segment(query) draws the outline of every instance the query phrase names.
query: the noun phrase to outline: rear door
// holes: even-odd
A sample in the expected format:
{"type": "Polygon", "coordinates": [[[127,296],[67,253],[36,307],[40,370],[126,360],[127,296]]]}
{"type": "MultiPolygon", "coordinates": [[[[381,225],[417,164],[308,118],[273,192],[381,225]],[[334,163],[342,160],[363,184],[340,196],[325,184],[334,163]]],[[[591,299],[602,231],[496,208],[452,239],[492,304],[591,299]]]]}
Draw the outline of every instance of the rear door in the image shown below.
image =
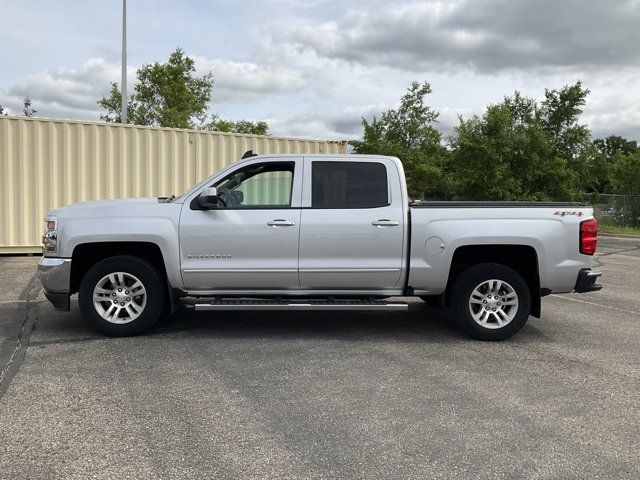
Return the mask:
{"type": "Polygon", "coordinates": [[[356,159],[352,160],[306,157],[301,220],[299,259],[299,276],[302,289],[339,290],[379,290],[392,289],[399,284],[403,262],[404,209],[398,169],[392,161],[387,159],[356,159]]]}

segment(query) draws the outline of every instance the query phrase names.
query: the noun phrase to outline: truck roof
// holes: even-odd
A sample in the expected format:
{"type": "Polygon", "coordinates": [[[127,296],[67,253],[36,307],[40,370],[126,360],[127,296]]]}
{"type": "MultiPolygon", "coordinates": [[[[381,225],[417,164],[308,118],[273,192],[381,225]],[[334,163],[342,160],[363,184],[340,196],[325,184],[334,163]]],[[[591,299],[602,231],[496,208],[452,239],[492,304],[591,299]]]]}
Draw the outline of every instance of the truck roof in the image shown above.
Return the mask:
{"type": "Polygon", "coordinates": [[[311,154],[293,153],[283,154],[277,153],[279,154],[263,154],[247,157],[251,159],[280,157],[287,158],[295,157],[296,158],[302,157],[321,158],[329,160],[334,159],[338,160],[347,159],[356,161],[359,160],[367,160],[375,158],[383,158],[397,160],[397,157],[371,154],[323,154],[319,153],[311,154]]]}

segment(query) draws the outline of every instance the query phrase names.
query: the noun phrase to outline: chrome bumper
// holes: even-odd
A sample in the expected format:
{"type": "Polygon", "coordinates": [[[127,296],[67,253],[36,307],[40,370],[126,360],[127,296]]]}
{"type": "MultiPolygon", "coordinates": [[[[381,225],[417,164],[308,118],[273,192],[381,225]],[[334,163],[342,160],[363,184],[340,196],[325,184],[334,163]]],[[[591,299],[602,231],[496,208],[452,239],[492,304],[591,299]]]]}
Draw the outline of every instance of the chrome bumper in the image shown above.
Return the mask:
{"type": "Polygon", "coordinates": [[[45,296],[53,305],[56,310],[68,311],[70,308],[70,287],[71,265],[71,259],[44,257],[40,261],[38,267],[38,275],[44,291],[45,296]]]}
{"type": "Polygon", "coordinates": [[[38,274],[43,288],[46,292],[57,293],[70,293],[71,259],[44,257],[40,261],[38,267],[38,274]]]}

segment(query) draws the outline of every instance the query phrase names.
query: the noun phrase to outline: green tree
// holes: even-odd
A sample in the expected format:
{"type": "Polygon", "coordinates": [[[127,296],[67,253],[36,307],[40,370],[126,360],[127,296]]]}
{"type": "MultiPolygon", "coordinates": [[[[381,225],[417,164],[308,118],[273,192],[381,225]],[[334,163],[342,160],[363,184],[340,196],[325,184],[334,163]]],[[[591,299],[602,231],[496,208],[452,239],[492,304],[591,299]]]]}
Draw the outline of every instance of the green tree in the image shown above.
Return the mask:
{"type": "Polygon", "coordinates": [[[490,105],[481,117],[475,116],[468,120],[461,119],[452,142],[452,188],[456,198],[474,200],[568,200],[581,198],[581,167],[585,151],[591,146],[590,133],[586,126],[579,124],[579,118],[588,92],[579,82],[574,85],[566,86],[559,90],[546,90],[544,101],[540,104],[533,99],[524,97],[518,92],[497,105],[490,105]]]}
{"type": "Polygon", "coordinates": [[[6,115],[4,116],[8,115],[3,106],[1,104],[0,107],[0,115],[6,115]]]}
{"type": "Polygon", "coordinates": [[[379,118],[375,116],[371,122],[363,118],[362,123],[364,130],[362,140],[351,142],[355,153],[388,155],[398,157],[404,165],[410,195],[417,198],[442,194],[446,189],[444,174],[446,166],[447,150],[442,144],[441,133],[432,125],[437,121],[438,113],[425,103],[426,96],[432,92],[428,82],[421,83],[413,82],[401,99],[399,108],[385,111],[379,118]]]}
{"type": "MultiPolygon", "coordinates": [[[[200,77],[195,75],[195,61],[178,48],[170,56],[167,62],[143,65],[137,72],[137,82],[134,87],[134,93],[130,96],[127,111],[129,122],[134,124],[178,128],[195,128],[201,125],[205,120],[213,86],[213,74],[208,73],[200,77]]],[[[122,96],[117,84],[112,82],[110,95],[99,100],[98,104],[107,111],[100,118],[109,122],[120,122],[120,104],[122,96]]]]}
{"type": "MultiPolygon", "coordinates": [[[[611,189],[612,193],[622,195],[636,195],[640,196],[640,150],[637,149],[626,154],[621,151],[614,155],[612,164],[611,181],[611,189]]],[[[617,207],[623,216],[623,221],[625,225],[640,226],[640,197],[625,197],[618,199],[622,201],[617,207]]]]}
{"type": "Polygon", "coordinates": [[[626,154],[619,152],[614,155],[611,183],[611,189],[613,194],[632,195],[640,195],[640,150],[635,149],[637,151],[626,154]]]}
{"type": "Polygon", "coordinates": [[[38,111],[34,109],[32,105],[32,101],[29,97],[25,97],[23,101],[23,115],[26,117],[34,117],[37,112],[38,111]]]}
{"type": "Polygon", "coordinates": [[[210,122],[205,125],[204,129],[212,131],[215,131],[231,133],[250,134],[257,135],[268,135],[268,124],[264,121],[253,121],[245,120],[235,121],[223,119],[216,115],[212,115],[210,122]]]}
{"type": "MultiPolygon", "coordinates": [[[[636,141],[632,141],[616,135],[612,135],[603,139],[595,139],[591,148],[585,157],[585,164],[584,166],[588,180],[584,182],[584,190],[590,192],[609,193],[613,193],[614,187],[612,184],[614,172],[618,171],[617,166],[627,156],[639,152],[640,150],[636,141]]],[[[615,181],[620,185],[619,179],[615,181]]]]}
{"type": "Polygon", "coordinates": [[[582,113],[582,109],[586,103],[586,99],[590,91],[584,88],[579,80],[575,85],[567,85],[558,90],[545,89],[545,98],[540,107],[543,124],[548,132],[552,135],[553,147],[553,154],[569,160],[579,161],[581,153],[591,142],[590,131],[586,125],[579,124],[579,118],[582,113]]]}
{"type": "MultiPolygon", "coordinates": [[[[177,128],[212,130],[227,132],[266,135],[268,131],[268,123],[261,121],[254,122],[245,120],[235,121],[223,120],[217,115],[212,115],[208,121],[208,108],[212,94],[214,82],[213,74],[209,72],[202,76],[196,76],[195,61],[178,48],[170,56],[167,62],[143,65],[136,73],[137,79],[133,93],[129,98],[127,109],[128,122],[133,124],[177,128]]],[[[122,95],[117,83],[112,83],[109,95],[100,99],[97,103],[106,111],[99,116],[103,121],[121,123],[120,111],[122,95]]]]}
{"type": "Polygon", "coordinates": [[[597,151],[611,157],[619,153],[625,154],[626,155],[637,152],[639,148],[637,141],[631,141],[616,135],[612,135],[602,139],[595,139],[593,143],[597,151]]]}

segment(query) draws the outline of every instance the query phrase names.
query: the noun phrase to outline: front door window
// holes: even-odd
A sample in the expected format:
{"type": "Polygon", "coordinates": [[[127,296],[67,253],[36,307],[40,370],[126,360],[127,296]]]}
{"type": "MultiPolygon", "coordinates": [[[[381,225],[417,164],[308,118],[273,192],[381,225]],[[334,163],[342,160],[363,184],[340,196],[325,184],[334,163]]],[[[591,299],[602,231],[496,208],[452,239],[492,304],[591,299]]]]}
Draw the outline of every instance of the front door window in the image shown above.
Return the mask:
{"type": "Polygon", "coordinates": [[[215,185],[218,191],[219,199],[219,209],[244,209],[287,208],[291,207],[291,201],[293,182],[294,162],[270,162],[269,163],[255,164],[234,172],[220,181],[215,185]]]}

